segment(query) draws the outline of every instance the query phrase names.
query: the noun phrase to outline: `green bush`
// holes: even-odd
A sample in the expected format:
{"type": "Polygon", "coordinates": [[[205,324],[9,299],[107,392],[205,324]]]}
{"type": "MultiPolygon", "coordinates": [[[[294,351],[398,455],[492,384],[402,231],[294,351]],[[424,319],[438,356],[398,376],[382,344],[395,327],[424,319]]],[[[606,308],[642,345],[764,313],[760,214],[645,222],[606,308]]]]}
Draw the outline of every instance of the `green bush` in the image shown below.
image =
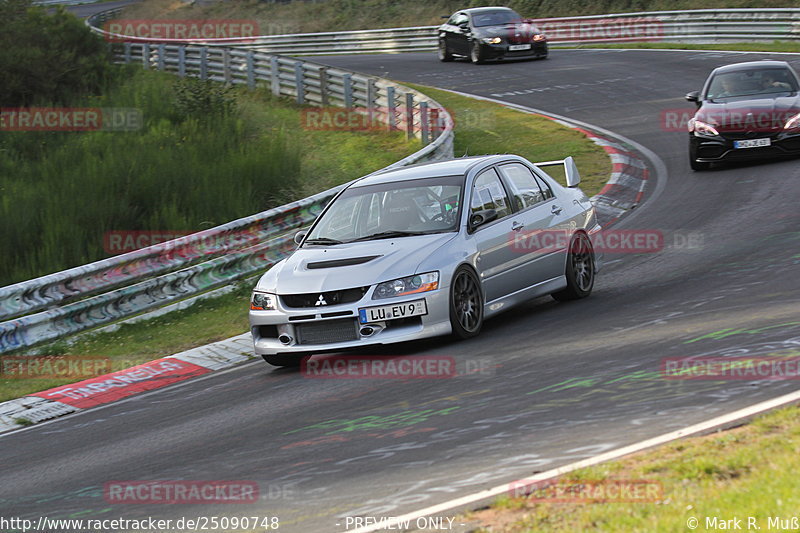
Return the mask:
{"type": "Polygon", "coordinates": [[[0,73],[0,104],[4,107],[24,107],[43,103],[66,105],[76,97],[99,93],[107,83],[111,72],[108,48],[102,38],[89,31],[82,21],[60,8],[49,14],[44,8],[31,6],[30,0],[0,0],[0,73]]]}

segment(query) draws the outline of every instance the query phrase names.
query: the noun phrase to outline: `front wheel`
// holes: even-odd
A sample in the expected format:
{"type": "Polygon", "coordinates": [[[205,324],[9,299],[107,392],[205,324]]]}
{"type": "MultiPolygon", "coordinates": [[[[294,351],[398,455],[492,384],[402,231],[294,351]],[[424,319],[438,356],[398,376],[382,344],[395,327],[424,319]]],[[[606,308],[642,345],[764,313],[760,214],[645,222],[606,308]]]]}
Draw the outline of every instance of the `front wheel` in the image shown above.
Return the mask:
{"type": "Polygon", "coordinates": [[[593,288],[595,272],[595,257],[591,242],[587,234],[581,232],[573,236],[567,256],[565,274],[567,281],[567,288],[552,294],[553,298],[558,301],[566,301],[584,298],[590,295],[593,288]]]}
{"type": "Polygon", "coordinates": [[[454,335],[462,339],[470,338],[479,334],[483,321],[483,298],[480,283],[474,271],[468,267],[462,266],[457,269],[453,277],[450,294],[450,321],[454,335]]]}
{"type": "Polygon", "coordinates": [[[438,47],[438,57],[440,61],[445,62],[449,62],[453,60],[453,56],[450,52],[445,41],[440,39],[438,47]]]}
{"type": "Polygon", "coordinates": [[[470,58],[473,64],[482,64],[485,60],[481,47],[480,42],[478,41],[474,41],[471,48],[470,58]]]}

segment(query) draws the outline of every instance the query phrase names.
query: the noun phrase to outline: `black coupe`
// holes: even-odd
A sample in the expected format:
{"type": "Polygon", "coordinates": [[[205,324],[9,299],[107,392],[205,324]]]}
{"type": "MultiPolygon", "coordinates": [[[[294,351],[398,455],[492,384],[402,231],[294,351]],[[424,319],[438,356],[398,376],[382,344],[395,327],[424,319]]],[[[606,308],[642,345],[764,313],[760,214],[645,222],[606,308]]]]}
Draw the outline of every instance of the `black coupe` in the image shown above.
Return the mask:
{"type": "Polygon", "coordinates": [[[784,61],[763,60],[733,64],[717,68],[709,76],[702,90],[688,93],[685,98],[698,106],[695,116],[688,121],[690,166],[694,170],[704,170],[716,162],[771,158],[779,156],[800,154],[800,99],[798,92],[800,81],[795,71],[784,61]]]}
{"type": "Polygon", "coordinates": [[[484,7],[461,10],[455,13],[438,29],[438,53],[440,61],[450,61],[456,56],[469,58],[474,63],[481,63],[489,59],[518,58],[529,57],[546,58],[548,54],[547,39],[533,22],[523,18],[512,9],[501,7],[484,7]]]}

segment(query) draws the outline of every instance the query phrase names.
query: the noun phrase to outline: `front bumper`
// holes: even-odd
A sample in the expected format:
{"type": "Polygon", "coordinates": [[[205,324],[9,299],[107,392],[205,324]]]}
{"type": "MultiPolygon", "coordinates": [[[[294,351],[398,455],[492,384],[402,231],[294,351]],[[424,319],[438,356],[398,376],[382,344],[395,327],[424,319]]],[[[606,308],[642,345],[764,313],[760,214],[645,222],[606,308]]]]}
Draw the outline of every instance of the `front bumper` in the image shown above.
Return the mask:
{"type": "Polygon", "coordinates": [[[539,57],[546,57],[548,53],[548,46],[546,41],[544,42],[538,42],[530,43],[532,47],[528,50],[519,50],[515,51],[509,50],[509,43],[491,44],[481,43],[482,53],[486,59],[505,59],[539,57]]]}
{"type": "Polygon", "coordinates": [[[767,159],[776,157],[800,155],[800,133],[781,133],[749,134],[738,134],[724,133],[719,136],[701,136],[690,133],[690,142],[694,144],[695,161],[710,163],[728,161],[745,161],[759,159],[767,159]],[[770,146],[753,148],[734,148],[734,141],[752,138],[770,138],[770,146]]]}
{"type": "Polygon", "coordinates": [[[449,334],[452,330],[449,318],[449,287],[441,287],[437,290],[402,297],[378,300],[370,300],[371,292],[359,301],[346,304],[307,308],[287,308],[278,297],[277,310],[265,311],[249,311],[249,317],[255,353],[259,355],[302,354],[312,354],[384,344],[396,343],[449,334]],[[358,318],[360,308],[404,303],[425,298],[428,313],[422,316],[360,325],[358,318]],[[327,342],[321,340],[325,335],[317,335],[315,339],[304,338],[303,324],[329,326],[333,337],[338,337],[340,329],[344,337],[356,337],[346,340],[327,342]],[[368,325],[375,331],[370,335],[365,335],[359,330],[368,325]]]}

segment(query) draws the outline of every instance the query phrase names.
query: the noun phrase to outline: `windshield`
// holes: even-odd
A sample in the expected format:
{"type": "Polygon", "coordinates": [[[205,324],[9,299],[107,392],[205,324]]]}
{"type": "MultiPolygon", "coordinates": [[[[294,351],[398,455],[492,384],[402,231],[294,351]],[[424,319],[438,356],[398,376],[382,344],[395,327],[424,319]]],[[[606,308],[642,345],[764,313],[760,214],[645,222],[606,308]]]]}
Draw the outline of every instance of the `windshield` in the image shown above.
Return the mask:
{"type": "Polygon", "coordinates": [[[473,25],[476,27],[482,27],[500,25],[504,25],[510,22],[513,22],[521,20],[521,16],[512,10],[497,10],[477,13],[472,15],[473,25]]]}
{"type": "Polygon", "coordinates": [[[706,98],[712,99],[747,96],[774,95],[778,93],[793,92],[797,91],[797,81],[786,68],[771,68],[769,69],[755,69],[722,73],[714,76],[709,86],[706,98]]]}
{"type": "Polygon", "coordinates": [[[309,244],[327,245],[364,240],[456,231],[459,217],[459,208],[462,190],[463,176],[449,176],[396,182],[349,188],[334,201],[311,230],[305,242],[309,244]]]}

